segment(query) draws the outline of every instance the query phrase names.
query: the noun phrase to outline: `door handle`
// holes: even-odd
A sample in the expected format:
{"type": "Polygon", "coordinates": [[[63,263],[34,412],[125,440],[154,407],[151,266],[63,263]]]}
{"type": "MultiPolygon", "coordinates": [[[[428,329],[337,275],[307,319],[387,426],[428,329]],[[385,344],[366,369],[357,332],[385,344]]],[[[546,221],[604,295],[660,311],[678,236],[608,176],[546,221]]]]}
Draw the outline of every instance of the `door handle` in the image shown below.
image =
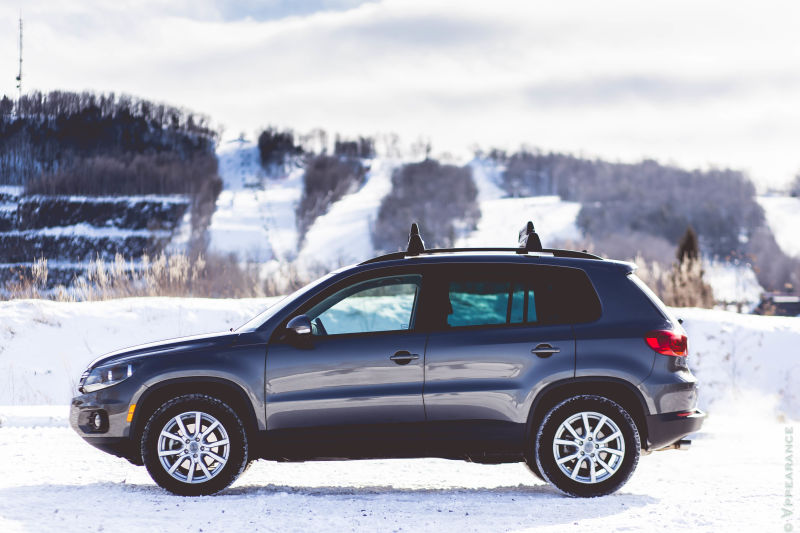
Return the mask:
{"type": "Polygon", "coordinates": [[[404,365],[409,363],[410,361],[419,359],[419,354],[413,354],[404,350],[400,350],[388,358],[393,361],[399,365],[404,365]]]}
{"type": "Polygon", "coordinates": [[[560,352],[560,348],[551,345],[546,343],[538,344],[538,345],[530,351],[534,354],[541,358],[545,358],[560,352]]]}

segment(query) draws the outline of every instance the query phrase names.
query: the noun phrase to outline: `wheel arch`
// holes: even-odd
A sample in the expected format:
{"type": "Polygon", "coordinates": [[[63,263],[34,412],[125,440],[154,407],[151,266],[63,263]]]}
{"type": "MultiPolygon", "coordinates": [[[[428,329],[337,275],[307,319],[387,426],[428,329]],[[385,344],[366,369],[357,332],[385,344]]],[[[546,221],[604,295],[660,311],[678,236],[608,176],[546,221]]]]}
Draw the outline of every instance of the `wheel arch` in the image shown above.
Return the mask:
{"type": "MultiPolygon", "coordinates": [[[[209,377],[174,378],[162,381],[147,388],[138,399],[134,417],[132,421],[129,434],[133,443],[138,443],[148,419],[163,403],[173,398],[187,394],[205,394],[226,402],[242,420],[248,440],[252,442],[258,431],[258,424],[254,408],[243,388],[232,381],[223,378],[209,377]]],[[[136,444],[131,448],[136,451],[135,456],[128,459],[141,463],[141,457],[136,444]]]]}
{"type": "MultiPolygon", "coordinates": [[[[637,427],[640,437],[642,448],[647,450],[648,442],[648,432],[646,415],[648,411],[646,403],[641,393],[630,383],[620,379],[604,377],[580,377],[556,382],[544,388],[535,398],[528,416],[526,436],[530,439],[548,411],[563,400],[580,395],[596,395],[605,397],[621,405],[632,417],[637,427]]],[[[525,448],[530,449],[530,445],[525,448]]]]}

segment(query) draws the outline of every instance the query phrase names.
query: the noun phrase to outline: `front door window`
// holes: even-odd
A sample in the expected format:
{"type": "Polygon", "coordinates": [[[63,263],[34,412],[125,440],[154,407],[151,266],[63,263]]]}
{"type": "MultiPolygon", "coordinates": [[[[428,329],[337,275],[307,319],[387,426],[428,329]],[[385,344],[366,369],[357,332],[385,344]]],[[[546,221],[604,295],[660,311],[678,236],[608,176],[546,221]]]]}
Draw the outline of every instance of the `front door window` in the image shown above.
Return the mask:
{"type": "Polygon", "coordinates": [[[421,284],[421,275],[405,275],[374,279],[350,286],[332,295],[316,305],[306,313],[312,323],[312,333],[317,336],[382,332],[409,330],[413,328],[415,303],[418,297],[421,284]]]}

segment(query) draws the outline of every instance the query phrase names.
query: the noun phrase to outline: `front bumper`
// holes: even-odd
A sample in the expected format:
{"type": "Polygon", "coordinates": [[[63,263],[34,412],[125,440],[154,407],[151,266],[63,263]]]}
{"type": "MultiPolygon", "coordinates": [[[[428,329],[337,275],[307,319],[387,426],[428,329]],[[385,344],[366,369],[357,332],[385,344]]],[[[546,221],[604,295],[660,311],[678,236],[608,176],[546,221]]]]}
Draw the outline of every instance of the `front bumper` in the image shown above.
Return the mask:
{"type": "Polygon", "coordinates": [[[707,414],[697,408],[691,411],[683,411],[652,415],[647,415],[648,441],[648,450],[657,450],[669,446],[678,441],[687,435],[699,431],[707,414]]]}
{"type": "Polygon", "coordinates": [[[74,431],[88,443],[105,452],[119,457],[123,457],[137,464],[141,461],[139,451],[130,438],[130,424],[127,420],[129,405],[127,401],[122,401],[116,397],[118,391],[109,390],[79,395],[72,399],[70,409],[70,424],[74,431]],[[99,415],[101,423],[99,427],[94,423],[95,415],[99,415]]]}

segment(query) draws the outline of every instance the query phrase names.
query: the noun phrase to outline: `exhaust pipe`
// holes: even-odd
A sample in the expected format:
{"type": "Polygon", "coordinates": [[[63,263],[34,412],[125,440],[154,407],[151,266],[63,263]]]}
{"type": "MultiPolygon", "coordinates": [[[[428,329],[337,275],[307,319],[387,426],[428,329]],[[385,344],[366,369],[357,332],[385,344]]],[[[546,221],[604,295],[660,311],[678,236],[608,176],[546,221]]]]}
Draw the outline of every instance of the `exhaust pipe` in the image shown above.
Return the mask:
{"type": "Polygon", "coordinates": [[[693,442],[688,439],[680,439],[674,443],[662,449],[665,450],[673,450],[671,449],[680,450],[688,450],[693,442]]]}

